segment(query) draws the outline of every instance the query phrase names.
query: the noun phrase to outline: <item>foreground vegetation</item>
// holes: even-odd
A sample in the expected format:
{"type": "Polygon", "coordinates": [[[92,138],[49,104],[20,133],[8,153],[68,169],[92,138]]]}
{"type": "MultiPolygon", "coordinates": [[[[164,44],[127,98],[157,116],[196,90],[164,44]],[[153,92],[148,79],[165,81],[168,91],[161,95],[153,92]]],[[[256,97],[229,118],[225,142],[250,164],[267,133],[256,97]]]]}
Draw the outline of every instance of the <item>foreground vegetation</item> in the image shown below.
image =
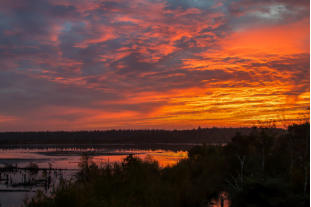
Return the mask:
{"type": "Polygon", "coordinates": [[[232,207],[255,206],[266,207],[309,206],[309,154],[310,126],[308,123],[290,126],[285,134],[279,135],[268,129],[255,130],[248,135],[237,134],[233,137],[231,142],[225,146],[212,146],[204,145],[195,147],[190,150],[188,159],[181,160],[177,165],[161,169],[156,162],[150,159],[141,160],[129,155],[122,163],[100,167],[96,166],[87,155],[83,156],[80,166],[81,168],[74,181],[63,181],[56,191],[49,195],[38,192],[36,196],[24,203],[28,207],[60,207],[64,206],[85,207],[107,206],[112,207],[135,207],[139,206],[158,207],[168,206],[189,207],[209,206],[212,200],[224,192],[228,194],[232,207]]]}

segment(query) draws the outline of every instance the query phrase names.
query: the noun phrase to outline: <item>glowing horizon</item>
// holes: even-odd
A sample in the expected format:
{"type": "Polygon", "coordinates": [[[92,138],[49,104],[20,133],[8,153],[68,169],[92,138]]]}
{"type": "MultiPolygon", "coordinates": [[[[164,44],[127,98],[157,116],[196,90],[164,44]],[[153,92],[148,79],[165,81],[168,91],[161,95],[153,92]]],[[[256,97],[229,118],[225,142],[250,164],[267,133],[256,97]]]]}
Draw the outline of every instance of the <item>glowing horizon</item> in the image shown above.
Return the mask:
{"type": "Polygon", "coordinates": [[[106,0],[5,0],[1,2],[0,15],[0,96],[0,131],[67,130],[74,130],[148,128],[179,129],[202,127],[229,127],[252,126],[262,122],[280,122],[279,125],[309,120],[310,108],[310,6],[308,1],[274,0],[270,1],[240,0],[221,1],[191,0],[135,0],[131,1],[119,0],[110,1],[106,0]]]}

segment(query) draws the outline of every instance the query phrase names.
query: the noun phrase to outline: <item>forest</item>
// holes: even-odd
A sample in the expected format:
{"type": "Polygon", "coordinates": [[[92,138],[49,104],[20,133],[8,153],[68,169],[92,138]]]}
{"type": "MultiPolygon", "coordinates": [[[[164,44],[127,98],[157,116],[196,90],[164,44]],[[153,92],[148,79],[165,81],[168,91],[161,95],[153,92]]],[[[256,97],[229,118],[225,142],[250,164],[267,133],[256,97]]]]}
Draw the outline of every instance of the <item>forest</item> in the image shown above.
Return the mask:
{"type": "Polygon", "coordinates": [[[290,125],[285,132],[280,134],[275,131],[264,128],[254,129],[248,134],[236,133],[226,145],[210,145],[204,144],[191,148],[188,153],[188,158],[179,161],[176,165],[164,168],[160,168],[157,162],[150,157],[143,160],[131,155],[124,159],[122,163],[107,164],[103,166],[98,166],[92,162],[92,158],[86,154],[81,157],[80,168],[79,172],[71,180],[62,180],[58,188],[49,194],[38,191],[34,197],[26,200],[24,206],[29,207],[97,207],[101,206],[120,207],[161,207],[189,207],[212,206],[213,201],[224,194],[228,197],[231,207],[242,207],[246,206],[259,207],[304,207],[309,206],[310,199],[309,195],[310,181],[310,162],[309,157],[310,123],[290,125]]]}
{"type": "Polygon", "coordinates": [[[172,143],[176,142],[181,143],[181,142],[190,143],[197,142],[195,143],[210,142],[227,142],[237,131],[244,134],[250,132],[250,128],[196,128],[198,129],[186,130],[111,130],[99,131],[101,130],[93,131],[64,131],[48,132],[50,131],[42,132],[4,132],[0,133],[0,145],[13,144],[89,144],[122,143],[122,144],[131,143],[154,143],[161,142],[165,143],[172,142],[172,143]]]}
{"type": "MultiPolygon", "coordinates": [[[[0,132],[0,147],[8,145],[23,145],[24,148],[26,144],[32,145],[30,144],[84,144],[89,145],[119,143],[125,144],[134,143],[152,143],[150,144],[159,143],[226,143],[237,133],[248,134],[252,131],[259,129],[255,127],[251,128],[199,128],[188,130],[159,130],[155,129],[145,130],[108,130],[100,131],[102,130],[90,131],[60,131],[22,132],[0,132]]],[[[283,133],[284,130],[276,128],[270,128],[269,130],[275,131],[277,133],[283,133]]]]}

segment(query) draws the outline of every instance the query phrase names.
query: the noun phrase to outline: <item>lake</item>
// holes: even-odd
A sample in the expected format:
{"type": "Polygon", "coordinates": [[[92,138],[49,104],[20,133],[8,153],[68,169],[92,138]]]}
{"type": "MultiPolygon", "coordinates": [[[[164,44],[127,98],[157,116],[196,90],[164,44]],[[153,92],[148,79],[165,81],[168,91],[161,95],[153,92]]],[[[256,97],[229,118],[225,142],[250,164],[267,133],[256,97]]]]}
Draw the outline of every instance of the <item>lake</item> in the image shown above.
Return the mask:
{"type": "Polygon", "coordinates": [[[63,148],[52,147],[42,148],[12,148],[0,149],[0,165],[1,169],[0,174],[0,197],[1,207],[14,207],[19,206],[23,203],[23,199],[31,197],[38,189],[47,192],[57,186],[59,180],[72,178],[79,168],[78,165],[83,154],[86,153],[92,157],[93,162],[100,166],[117,162],[121,162],[126,156],[131,155],[144,159],[152,159],[157,161],[160,167],[164,167],[174,165],[180,160],[187,157],[187,151],[181,150],[153,149],[136,149],[129,146],[119,148],[111,147],[79,148],[75,147],[63,148]]]}

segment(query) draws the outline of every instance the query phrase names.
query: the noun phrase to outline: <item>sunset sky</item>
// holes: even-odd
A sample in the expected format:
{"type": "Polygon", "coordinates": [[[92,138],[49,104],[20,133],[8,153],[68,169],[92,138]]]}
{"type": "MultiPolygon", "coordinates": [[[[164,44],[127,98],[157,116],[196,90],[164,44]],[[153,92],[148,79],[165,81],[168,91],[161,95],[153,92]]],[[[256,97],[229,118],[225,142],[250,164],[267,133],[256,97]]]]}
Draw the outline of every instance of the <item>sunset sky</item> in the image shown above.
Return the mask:
{"type": "Polygon", "coordinates": [[[309,118],[310,92],[310,40],[309,1],[303,0],[135,0],[1,0],[0,11],[0,131],[63,130],[149,128],[180,129],[198,127],[231,127],[248,126],[273,120],[294,122],[309,118]]]}

